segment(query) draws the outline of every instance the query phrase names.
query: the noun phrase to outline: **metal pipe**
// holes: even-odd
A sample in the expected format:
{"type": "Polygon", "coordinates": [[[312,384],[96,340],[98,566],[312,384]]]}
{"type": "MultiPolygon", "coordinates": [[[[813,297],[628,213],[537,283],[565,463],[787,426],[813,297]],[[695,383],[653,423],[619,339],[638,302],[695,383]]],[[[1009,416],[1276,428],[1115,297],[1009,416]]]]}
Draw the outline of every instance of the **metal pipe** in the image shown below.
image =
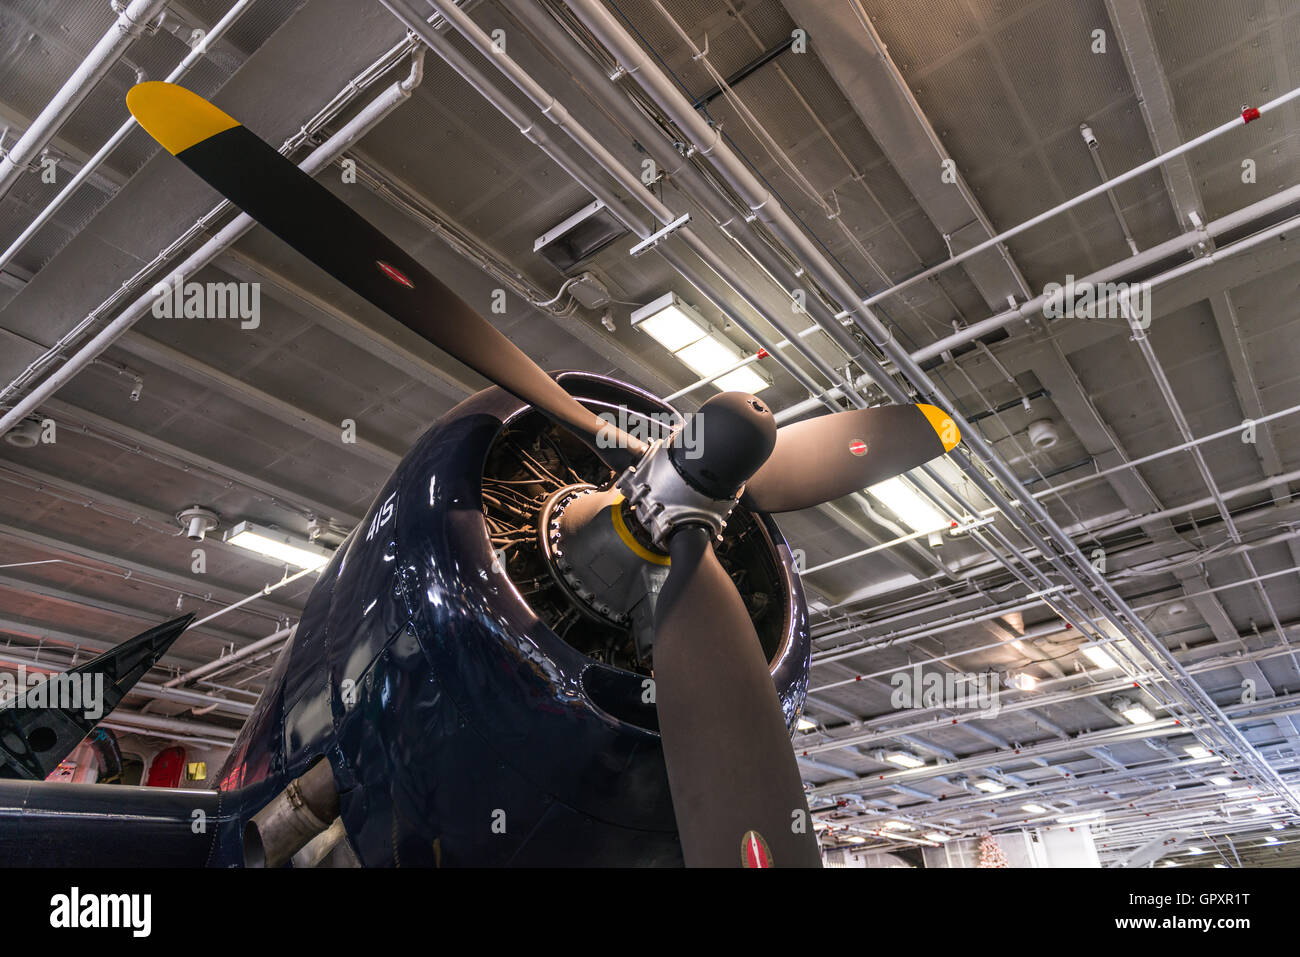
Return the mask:
{"type": "Polygon", "coordinates": [[[191,682],[219,670],[223,670],[240,661],[272,647],[283,640],[289,639],[296,629],[297,625],[282,629],[224,656],[218,658],[204,665],[199,666],[186,673],[169,680],[163,684],[163,688],[174,688],[191,682]]]}
{"type": "Polygon", "coordinates": [[[165,6],[165,0],[130,0],[95,46],[11,149],[0,158],[0,199],[5,196],[33,160],[49,143],[61,127],[136,38],[140,36],[165,6]]]}
{"type": "MultiPolygon", "coordinates": [[[[889,728],[886,724],[897,719],[897,713],[851,722],[852,727],[865,727],[851,735],[815,744],[809,743],[801,744],[800,749],[812,754],[836,750],[843,747],[860,747],[896,738],[900,733],[914,734],[950,727],[981,719],[981,713],[975,712],[953,716],[947,708],[938,706],[912,710],[918,721],[889,728]]],[[[1041,681],[1034,691],[1019,700],[1000,703],[1000,714],[1041,708],[1123,691],[1132,687],[1131,679],[1123,675],[1098,681],[1090,671],[1086,673],[1041,681]],[[1054,691],[1058,686],[1065,686],[1064,690],[1054,691]]],[[[1290,655],[1293,651],[1286,642],[1286,635],[1280,635],[1283,643],[1233,656],[1202,659],[1186,665],[1190,673],[1199,674],[1290,655]]]]}
{"type": "MultiPolygon", "coordinates": [[[[1146,266],[1203,243],[1207,239],[1241,227],[1240,214],[1257,209],[1261,215],[1284,208],[1300,199],[1300,186],[1296,186],[1215,221],[1201,229],[1196,229],[1077,280],[1076,285],[1089,284],[1095,286],[1115,281],[1117,277],[1134,274],[1146,266]]],[[[1044,292],[1022,304],[970,325],[910,354],[916,363],[926,362],[1020,320],[1029,323],[1057,295],[1044,292]]],[[[1300,223],[1300,217],[1292,217],[1261,232],[1228,245],[1142,281],[1146,285],[1154,288],[1255,248],[1262,243],[1295,229],[1300,223]]]]}
{"type": "MultiPolygon", "coordinates": [[[[151,310],[155,297],[152,289],[137,299],[71,357],[0,418],[0,435],[7,431],[36,409],[151,310]]],[[[375,98],[299,165],[307,174],[314,174],[327,167],[390,112],[408,99],[421,78],[422,52],[417,49],[409,76],[393,84],[375,98]]],[[[254,220],[246,214],[241,213],[162,280],[162,284],[172,285],[201,270],[254,225],[254,220]]]]}
{"type": "Polygon", "coordinates": [[[223,741],[227,747],[237,739],[237,731],[228,728],[181,719],[151,715],[127,710],[118,709],[111,712],[110,717],[114,723],[151,730],[203,736],[223,741]]]}
{"type": "Polygon", "coordinates": [[[339,813],[340,801],[329,759],[321,758],[306,773],[295,779],[248,822],[243,834],[243,861],[245,867],[273,868],[282,866],[315,837],[328,828],[339,813]]]}
{"type": "MultiPolygon", "coordinates": [[[[129,117],[118,129],[41,211],[0,256],[0,272],[12,261],[20,249],[41,229],[92,174],[103,164],[106,159],[138,125],[133,117],[129,117]]],[[[223,17],[215,24],[166,77],[166,82],[175,82],[184,77],[205,54],[209,47],[223,35],[256,0],[236,0],[223,17]]]]}
{"type": "MultiPolygon", "coordinates": [[[[1137,256],[1140,251],[1132,234],[1128,223],[1113,189],[1107,189],[1106,195],[1114,215],[1120,226],[1126,243],[1132,255],[1137,256]]],[[[1099,153],[1099,142],[1089,125],[1085,123],[1080,125],[1080,131],[1092,160],[1094,166],[1103,182],[1107,181],[1109,177],[1099,153]]]]}
{"type": "MultiPolygon", "coordinates": [[[[250,715],[254,707],[246,702],[231,701],[199,692],[168,688],[167,686],[139,680],[132,688],[132,693],[147,694],[154,698],[190,706],[197,705],[209,708],[219,708],[244,716],[250,715]]],[[[15,653],[13,649],[0,649],[0,661],[46,672],[63,673],[73,666],[71,661],[57,662],[50,660],[46,661],[15,653]]]]}

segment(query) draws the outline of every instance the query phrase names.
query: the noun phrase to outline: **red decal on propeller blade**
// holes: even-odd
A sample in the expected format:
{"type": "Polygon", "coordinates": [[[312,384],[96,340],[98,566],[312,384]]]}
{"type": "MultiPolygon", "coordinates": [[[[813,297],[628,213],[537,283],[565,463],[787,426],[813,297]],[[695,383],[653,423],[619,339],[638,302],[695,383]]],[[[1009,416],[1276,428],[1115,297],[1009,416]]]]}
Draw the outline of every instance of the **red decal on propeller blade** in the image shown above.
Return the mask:
{"type": "Polygon", "coordinates": [[[772,868],[773,864],[770,850],[766,842],[756,830],[748,830],[742,838],[742,867],[747,868],[772,868]]]}
{"type": "Polygon", "coordinates": [[[855,456],[860,457],[867,453],[868,448],[867,443],[861,440],[854,440],[849,445],[849,451],[855,456]]]}
{"type": "Polygon", "coordinates": [[[414,288],[414,284],[400,271],[384,261],[376,261],[376,264],[384,274],[394,281],[409,288],[414,288]]]}

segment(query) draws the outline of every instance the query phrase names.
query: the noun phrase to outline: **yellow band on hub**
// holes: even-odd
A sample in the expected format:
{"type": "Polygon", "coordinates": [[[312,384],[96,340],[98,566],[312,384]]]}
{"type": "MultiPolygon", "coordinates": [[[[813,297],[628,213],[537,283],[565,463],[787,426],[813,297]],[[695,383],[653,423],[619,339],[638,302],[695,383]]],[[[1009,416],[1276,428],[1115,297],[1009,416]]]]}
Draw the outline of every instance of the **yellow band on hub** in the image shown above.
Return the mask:
{"type": "Polygon", "coordinates": [[[616,533],[625,546],[640,558],[655,565],[667,566],[672,562],[668,556],[654,552],[644,546],[634,537],[623,519],[621,505],[624,499],[620,493],[614,500],[610,510],[612,523],[616,533]]]}

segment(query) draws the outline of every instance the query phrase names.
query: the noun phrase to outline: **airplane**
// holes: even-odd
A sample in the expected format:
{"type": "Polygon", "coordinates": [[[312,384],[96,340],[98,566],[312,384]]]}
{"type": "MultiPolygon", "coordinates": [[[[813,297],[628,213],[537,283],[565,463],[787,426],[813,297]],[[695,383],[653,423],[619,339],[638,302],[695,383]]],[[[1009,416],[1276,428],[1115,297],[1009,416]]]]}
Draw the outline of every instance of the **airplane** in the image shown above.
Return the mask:
{"type": "MultiPolygon", "coordinates": [[[[142,127],[183,164],[321,269],[495,384],[453,408],[416,442],[323,570],[260,698],[209,790],[181,790],[40,781],[87,729],[50,709],[0,726],[0,816],[0,865],[239,866],[611,866],[818,867],[821,855],[790,738],[806,696],[812,656],[808,612],[793,555],[771,515],[816,506],[907,471],[950,451],[961,439],[949,415],[933,405],[893,405],[844,411],[777,427],[765,402],[749,394],[722,391],[686,417],[643,389],[579,370],[547,374],[425,268],[285,157],[214,105],[173,83],[144,82],[128,92],[127,105],[142,127]]],[[[190,623],[177,618],[82,666],[115,675],[122,694],[190,623]]]]}

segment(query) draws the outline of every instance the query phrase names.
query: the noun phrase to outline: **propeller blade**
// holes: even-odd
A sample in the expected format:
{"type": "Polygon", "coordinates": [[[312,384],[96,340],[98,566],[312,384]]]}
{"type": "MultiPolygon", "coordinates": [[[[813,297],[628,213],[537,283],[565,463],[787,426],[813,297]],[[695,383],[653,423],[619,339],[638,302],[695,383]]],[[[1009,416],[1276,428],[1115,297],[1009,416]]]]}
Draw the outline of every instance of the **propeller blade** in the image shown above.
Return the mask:
{"type": "Polygon", "coordinates": [[[727,867],[749,866],[820,867],[820,855],[784,716],[757,634],[737,589],[712,550],[709,531],[694,525],[676,531],[669,543],[671,570],[656,602],[653,654],[656,705],[669,783],[685,861],[688,866],[727,867]]]}
{"type": "Polygon", "coordinates": [[[744,505],[760,511],[778,512],[799,510],[827,502],[916,468],[954,448],[961,438],[954,421],[935,405],[919,404],[885,406],[841,412],[793,423],[778,429],[774,452],[747,482],[744,505]]]}
{"type": "Polygon", "coordinates": [[[237,121],[195,93],[173,84],[152,80],[134,86],[125,97],[130,112],[154,139],[233,203],[319,267],[424,338],[512,394],[540,409],[589,443],[615,469],[631,463],[643,454],[647,446],[583,407],[517,347],[419,263],[329,191],[237,121]]]}

